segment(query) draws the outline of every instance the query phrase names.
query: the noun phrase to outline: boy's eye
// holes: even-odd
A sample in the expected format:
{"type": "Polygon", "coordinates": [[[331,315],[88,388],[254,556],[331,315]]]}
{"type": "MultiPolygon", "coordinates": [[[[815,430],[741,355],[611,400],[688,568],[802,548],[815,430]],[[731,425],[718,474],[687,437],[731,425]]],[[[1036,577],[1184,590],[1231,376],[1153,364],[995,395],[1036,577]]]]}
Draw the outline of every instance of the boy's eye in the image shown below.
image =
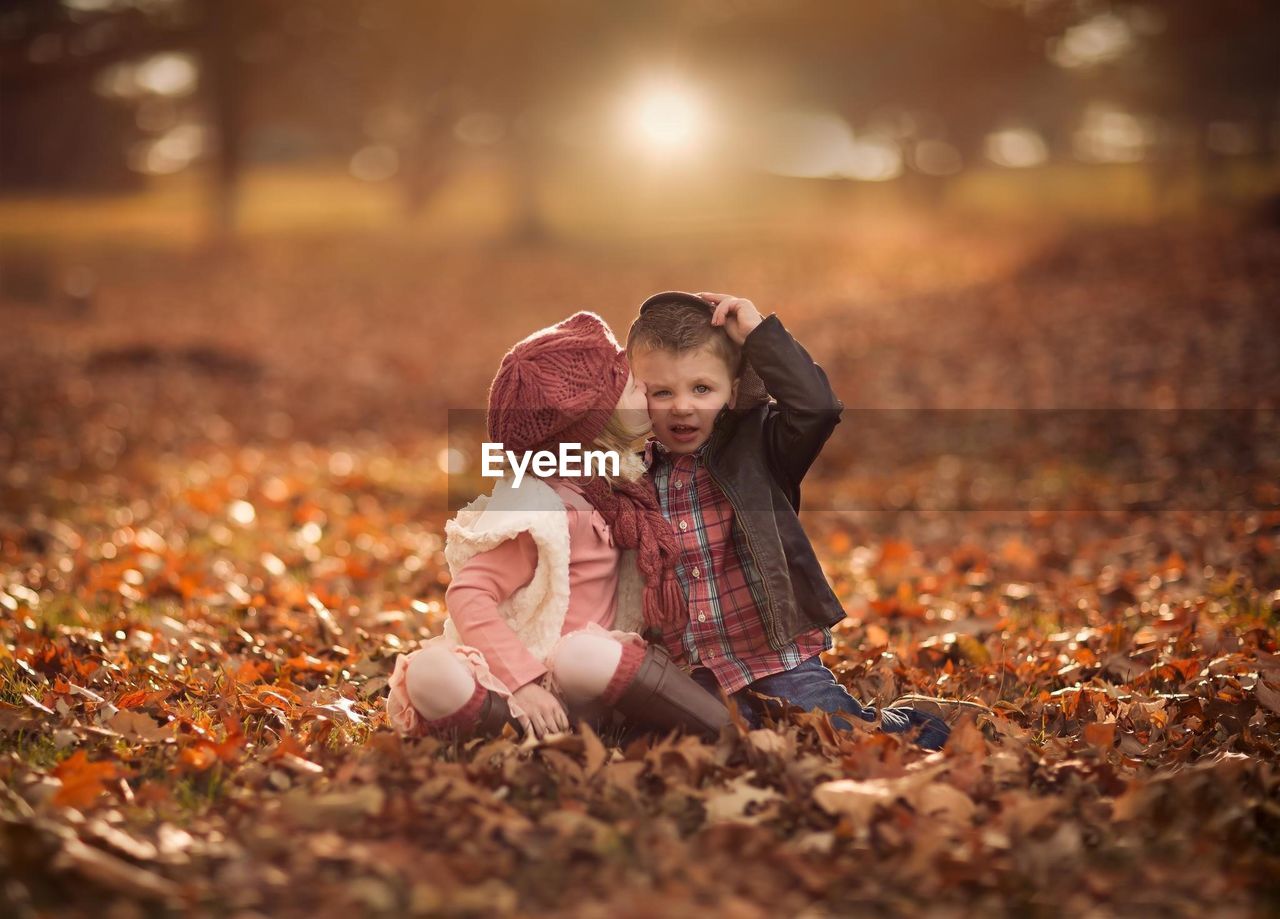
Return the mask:
{"type": "Polygon", "coordinates": [[[658,389],[660,390],[655,390],[649,393],[650,396],[655,397],[665,397],[669,395],[669,391],[662,389],[658,389]]]}
{"type": "Polygon", "coordinates": [[[694,388],[694,392],[698,394],[702,394],[710,391],[710,388],[704,384],[697,384],[694,388]]]}

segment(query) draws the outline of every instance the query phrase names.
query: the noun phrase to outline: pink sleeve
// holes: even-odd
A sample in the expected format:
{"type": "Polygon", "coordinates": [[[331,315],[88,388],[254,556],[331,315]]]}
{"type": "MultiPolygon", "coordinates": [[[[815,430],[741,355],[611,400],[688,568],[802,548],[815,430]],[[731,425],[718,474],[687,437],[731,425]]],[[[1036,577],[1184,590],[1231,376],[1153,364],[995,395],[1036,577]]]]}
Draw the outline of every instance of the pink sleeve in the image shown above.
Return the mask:
{"type": "Polygon", "coordinates": [[[492,549],[474,556],[465,563],[446,591],[445,599],[449,614],[464,643],[481,650],[492,673],[513,691],[542,676],[546,671],[544,664],[529,651],[497,610],[497,604],[531,580],[537,561],[537,548],[531,535],[525,532],[513,539],[506,540],[492,549]]]}

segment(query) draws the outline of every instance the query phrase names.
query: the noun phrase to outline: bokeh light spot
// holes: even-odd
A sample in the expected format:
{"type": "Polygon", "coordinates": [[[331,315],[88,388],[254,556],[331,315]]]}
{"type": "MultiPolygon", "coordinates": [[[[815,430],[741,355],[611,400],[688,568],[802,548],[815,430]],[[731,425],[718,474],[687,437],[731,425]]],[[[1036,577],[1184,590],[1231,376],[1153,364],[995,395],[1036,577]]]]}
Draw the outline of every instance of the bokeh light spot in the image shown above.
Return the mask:
{"type": "Polygon", "coordinates": [[[1039,133],[1029,128],[1018,127],[1000,130],[988,135],[985,142],[985,153],[988,159],[998,165],[1011,168],[1026,168],[1040,165],[1048,159],[1048,147],[1039,133]]]}
{"type": "Polygon", "coordinates": [[[685,152],[694,147],[704,133],[707,117],[702,101],[694,91],[678,82],[654,82],[644,87],[630,99],[625,110],[624,119],[628,137],[647,151],[662,154],[685,152]]]}

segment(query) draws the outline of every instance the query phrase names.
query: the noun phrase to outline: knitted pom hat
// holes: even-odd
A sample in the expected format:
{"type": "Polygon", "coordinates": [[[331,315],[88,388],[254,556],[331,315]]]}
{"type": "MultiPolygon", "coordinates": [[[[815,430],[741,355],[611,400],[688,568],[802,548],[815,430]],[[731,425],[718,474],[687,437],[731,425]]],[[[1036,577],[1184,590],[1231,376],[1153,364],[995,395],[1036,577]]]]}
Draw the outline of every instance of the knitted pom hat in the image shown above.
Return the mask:
{"type": "MultiPolygon", "coordinates": [[[[630,370],[626,357],[606,323],[597,314],[582,311],[555,325],[534,333],[514,346],[503,359],[489,392],[488,428],[490,439],[515,452],[555,448],[561,443],[591,444],[604,430],[623,393],[630,370]]],[[[580,481],[585,498],[604,517],[619,548],[636,550],[636,564],[644,583],[642,602],[645,622],[650,627],[672,628],[688,617],[686,599],[674,572],[679,547],[670,525],[661,514],[653,487],[646,479],[609,481],[598,475],[580,481]]]]}
{"type": "Polygon", "coordinates": [[[503,359],[489,390],[487,425],[490,439],[513,451],[522,452],[555,447],[560,443],[590,444],[602,433],[626,386],[629,370],[625,355],[606,323],[596,313],[581,311],[550,327],[537,331],[512,347],[503,359]]]}

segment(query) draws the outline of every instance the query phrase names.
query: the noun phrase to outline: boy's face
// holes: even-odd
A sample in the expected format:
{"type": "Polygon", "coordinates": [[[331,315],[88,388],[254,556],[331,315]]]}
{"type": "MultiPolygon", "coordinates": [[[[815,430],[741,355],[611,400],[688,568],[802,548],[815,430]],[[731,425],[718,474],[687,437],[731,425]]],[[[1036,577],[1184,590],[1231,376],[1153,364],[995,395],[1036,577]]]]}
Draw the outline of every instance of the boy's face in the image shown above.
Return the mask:
{"type": "Polygon", "coordinates": [[[662,350],[652,350],[634,355],[630,361],[634,375],[645,387],[649,412],[655,436],[671,453],[684,454],[695,452],[709,438],[715,418],[725,405],[732,407],[736,398],[737,384],[725,362],[707,344],[696,350],[679,353],[662,350]]]}

